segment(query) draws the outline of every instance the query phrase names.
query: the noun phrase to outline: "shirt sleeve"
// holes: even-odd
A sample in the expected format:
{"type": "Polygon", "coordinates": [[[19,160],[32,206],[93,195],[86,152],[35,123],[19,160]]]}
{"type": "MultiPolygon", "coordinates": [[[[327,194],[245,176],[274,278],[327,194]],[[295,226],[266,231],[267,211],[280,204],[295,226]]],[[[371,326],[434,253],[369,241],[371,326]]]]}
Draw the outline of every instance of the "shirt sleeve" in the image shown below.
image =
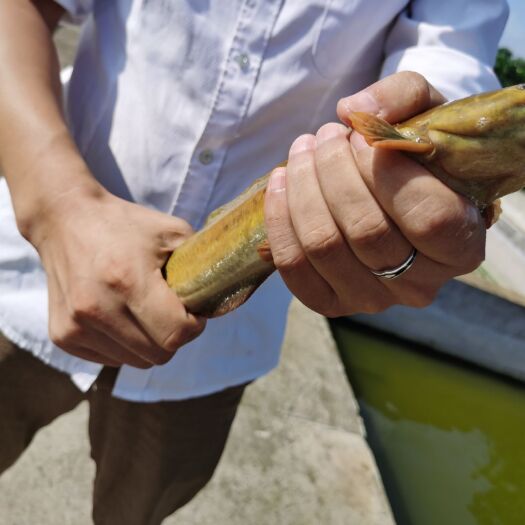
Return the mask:
{"type": "Polygon", "coordinates": [[[386,57],[382,71],[382,76],[405,70],[412,70],[420,73],[449,99],[459,98],[475,93],[499,88],[500,85],[492,69],[497,51],[497,47],[507,19],[509,10],[505,0],[413,0],[398,18],[392,28],[385,46],[386,57]]]}
{"type": "Polygon", "coordinates": [[[53,0],[65,9],[72,20],[81,20],[91,13],[93,9],[94,0],[53,0]]]}

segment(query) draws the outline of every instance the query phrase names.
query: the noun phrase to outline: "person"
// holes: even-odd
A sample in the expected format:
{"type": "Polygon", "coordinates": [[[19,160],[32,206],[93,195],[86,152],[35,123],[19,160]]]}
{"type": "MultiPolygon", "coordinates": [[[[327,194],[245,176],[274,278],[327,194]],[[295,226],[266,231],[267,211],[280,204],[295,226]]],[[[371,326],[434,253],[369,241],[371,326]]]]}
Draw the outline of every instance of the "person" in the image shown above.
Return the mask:
{"type": "Polygon", "coordinates": [[[393,304],[426,306],[446,280],[475,268],[484,257],[485,225],[477,209],[405,155],[373,151],[356,132],[348,136],[345,118],[350,110],[369,111],[395,123],[449,99],[499,87],[491,67],[508,11],[504,0],[323,1],[237,0],[229,3],[211,0],[4,0],[0,5],[0,159],[5,178],[0,184],[0,418],[0,471],[14,463],[38,429],[87,398],[90,404],[89,432],[96,469],[92,518],[96,524],[157,524],[187,501],[212,477],[245,385],[277,365],[291,292],[306,305],[327,317],[379,311],[393,304]],[[288,156],[288,166],[272,171],[265,203],[265,219],[272,253],[278,270],[244,306],[223,317],[207,321],[187,311],[162,278],[161,269],[169,253],[204,222],[207,215],[288,156]],[[63,112],[58,63],[50,35],[64,13],[84,19],[82,36],[63,112]],[[385,279],[375,273],[395,269],[407,262],[395,279],[385,279]]]}

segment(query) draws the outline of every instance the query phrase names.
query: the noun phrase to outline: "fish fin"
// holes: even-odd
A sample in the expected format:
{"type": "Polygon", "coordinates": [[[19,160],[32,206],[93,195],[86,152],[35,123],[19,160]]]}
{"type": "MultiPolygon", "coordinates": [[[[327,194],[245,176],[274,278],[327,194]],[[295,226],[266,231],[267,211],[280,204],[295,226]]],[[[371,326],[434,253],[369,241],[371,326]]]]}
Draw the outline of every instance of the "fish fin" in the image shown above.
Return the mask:
{"type": "Polygon", "coordinates": [[[257,248],[257,251],[261,259],[266,262],[273,262],[273,257],[271,251],[270,245],[268,240],[263,240],[265,241],[261,242],[257,248]]]}
{"type": "Polygon", "coordinates": [[[211,303],[209,307],[201,308],[197,313],[207,318],[212,318],[221,316],[235,309],[244,304],[273,271],[271,268],[264,273],[246,281],[228,292],[228,291],[221,296],[218,301],[211,303]]]}
{"type": "Polygon", "coordinates": [[[394,126],[382,119],[372,114],[361,112],[351,112],[348,118],[353,129],[362,135],[370,146],[386,149],[406,151],[416,153],[430,153],[435,148],[430,142],[419,142],[403,136],[394,126]]]}
{"type": "Polygon", "coordinates": [[[502,208],[501,199],[498,199],[492,203],[483,210],[482,215],[485,221],[485,225],[488,230],[492,225],[496,223],[500,216],[502,212],[502,208]]]}
{"type": "Polygon", "coordinates": [[[390,140],[388,139],[375,142],[372,145],[377,148],[394,150],[403,151],[422,154],[431,152],[434,150],[434,146],[432,144],[428,143],[421,142],[421,143],[413,141],[407,139],[397,140],[390,140]]]}
{"type": "Polygon", "coordinates": [[[258,287],[260,283],[256,283],[249,285],[243,286],[224,298],[211,310],[204,311],[204,312],[200,314],[207,318],[215,318],[224,315],[237,308],[246,302],[258,287]]]}

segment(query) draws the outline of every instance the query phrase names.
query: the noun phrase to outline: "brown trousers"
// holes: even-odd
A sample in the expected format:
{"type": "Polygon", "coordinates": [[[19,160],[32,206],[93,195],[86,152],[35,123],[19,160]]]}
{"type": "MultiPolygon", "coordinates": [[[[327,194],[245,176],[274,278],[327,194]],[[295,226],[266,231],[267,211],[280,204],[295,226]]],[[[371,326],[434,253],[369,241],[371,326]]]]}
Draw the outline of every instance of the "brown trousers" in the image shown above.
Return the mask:
{"type": "Polygon", "coordinates": [[[138,403],[117,399],[110,395],[117,373],[117,369],[105,368],[89,392],[84,394],[77,389],[68,376],[44,364],[30,354],[18,348],[0,334],[0,473],[13,464],[29,444],[37,431],[60,415],[71,410],[85,399],[90,404],[89,431],[92,457],[96,464],[93,501],[93,520],[96,525],[156,525],[190,500],[210,479],[219,460],[245,386],[234,387],[215,394],[188,400],[150,403],[138,403]]]}

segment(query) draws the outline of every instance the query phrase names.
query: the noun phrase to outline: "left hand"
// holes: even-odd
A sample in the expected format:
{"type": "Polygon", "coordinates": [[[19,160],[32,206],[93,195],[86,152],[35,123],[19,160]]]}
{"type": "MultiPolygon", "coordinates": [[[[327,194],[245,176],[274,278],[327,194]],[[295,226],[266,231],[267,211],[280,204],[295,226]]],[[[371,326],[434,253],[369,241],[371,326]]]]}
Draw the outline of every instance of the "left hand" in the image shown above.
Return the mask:
{"type": "MultiPolygon", "coordinates": [[[[374,149],[366,145],[362,137],[353,131],[349,141],[347,128],[343,124],[331,123],[321,127],[315,135],[303,135],[297,138],[290,149],[287,168],[275,168],[270,180],[265,200],[265,219],[272,255],[277,268],[291,292],[310,308],[329,317],[365,312],[375,313],[396,304],[424,307],[431,302],[439,289],[447,280],[475,269],[484,259],[485,235],[484,222],[478,210],[468,200],[451,190],[417,162],[400,153],[374,149]],[[396,267],[408,258],[414,246],[418,252],[414,265],[395,280],[385,280],[374,276],[370,271],[396,267]]],[[[443,102],[444,98],[419,74],[405,72],[387,77],[355,95],[341,100],[338,105],[338,116],[344,122],[350,110],[372,112],[392,123],[399,122],[443,102]]]]}

